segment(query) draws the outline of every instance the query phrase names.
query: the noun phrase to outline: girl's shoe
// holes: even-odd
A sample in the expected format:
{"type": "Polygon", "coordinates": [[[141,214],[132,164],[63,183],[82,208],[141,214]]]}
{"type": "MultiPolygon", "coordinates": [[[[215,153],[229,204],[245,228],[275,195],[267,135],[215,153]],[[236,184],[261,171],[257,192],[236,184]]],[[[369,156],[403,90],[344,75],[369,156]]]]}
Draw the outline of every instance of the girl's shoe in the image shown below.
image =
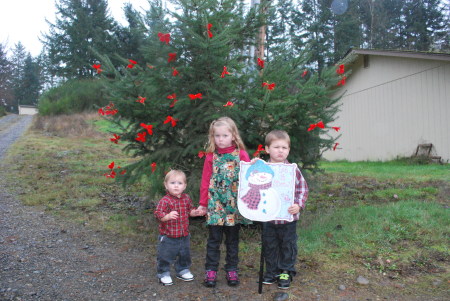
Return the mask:
{"type": "Polygon", "coordinates": [[[164,286],[169,286],[173,284],[172,278],[169,276],[165,276],[161,278],[159,278],[159,282],[164,286]]]}
{"type": "Polygon", "coordinates": [[[237,271],[228,271],[226,275],[226,278],[229,286],[237,286],[239,283],[238,275],[237,271]]]}
{"type": "Polygon", "coordinates": [[[185,281],[190,281],[194,280],[194,277],[192,273],[190,272],[188,272],[182,275],[176,275],[177,278],[182,280],[185,281]]]}
{"type": "Polygon", "coordinates": [[[215,287],[216,285],[217,273],[216,271],[208,270],[207,270],[205,274],[205,276],[204,285],[207,287],[215,287]]]}

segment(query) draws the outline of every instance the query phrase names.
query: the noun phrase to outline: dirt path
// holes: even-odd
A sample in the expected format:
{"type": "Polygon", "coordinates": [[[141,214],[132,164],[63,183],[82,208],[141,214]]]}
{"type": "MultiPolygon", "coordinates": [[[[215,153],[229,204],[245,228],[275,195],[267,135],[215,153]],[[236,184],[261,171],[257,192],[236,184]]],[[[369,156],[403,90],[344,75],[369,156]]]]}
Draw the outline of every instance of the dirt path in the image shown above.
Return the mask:
{"type": "MultiPolygon", "coordinates": [[[[141,246],[119,240],[114,236],[93,230],[87,227],[61,220],[46,213],[43,208],[23,206],[17,197],[20,193],[14,184],[6,181],[4,174],[8,167],[2,163],[2,158],[10,145],[20,136],[30,124],[32,118],[12,115],[0,119],[0,300],[108,300],[129,301],[148,300],[256,300],[273,300],[274,296],[279,290],[273,285],[269,287],[265,286],[262,295],[257,293],[257,267],[243,269],[240,274],[242,284],[236,288],[228,288],[222,271],[219,272],[219,281],[216,289],[208,289],[202,286],[204,256],[202,252],[194,253],[192,271],[197,278],[191,282],[183,282],[174,278],[175,285],[166,288],[158,284],[155,275],[155,246],[149,245],[141,246]]],[[[321,275],[320,271],[303,269],[299,262],[300,274],[289,291],[289,300],[345,301],[380,300],[442,300],[444,299],[415,296],[403,296],[400,285],[397,294],[387,293],[383,288],[395,285],[391,282],[373,281],[369,286],[359,287],[352,277],[342,278],[342,275],[321,275]],[[347,289],[339,290],[336,283],[345,285],[347,289]]]]}

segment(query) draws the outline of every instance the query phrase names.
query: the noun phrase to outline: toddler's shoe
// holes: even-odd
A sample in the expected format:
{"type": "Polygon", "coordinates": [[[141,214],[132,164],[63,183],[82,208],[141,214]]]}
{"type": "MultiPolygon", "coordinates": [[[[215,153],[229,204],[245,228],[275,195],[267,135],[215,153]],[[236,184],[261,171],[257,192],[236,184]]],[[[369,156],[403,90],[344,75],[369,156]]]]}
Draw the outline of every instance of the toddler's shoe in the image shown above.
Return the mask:
{"type": "Polygon", "coordinates": [[[229,286],[237,286],[239,283],[238,275],[237,271],[228,271],[226,275],[226,278],[229,286]]]}
{"type": "Polygon", "coordinates": [[[217,273],[216,271],[208,270],[207,270],[205,274],[205,276],[204,285],[207,287],[215,287],[216,285],[217,273]]]}
{"type": "Polygon", "coordinates": [[[194,280],[194,277],[192,273],[191,272],[187,272],[182,275],[178,275],[178,273],[176,276],[177,278],[182,280],[185,281],[190,281],[194,280]]]}
{"type": "Polygon", "coordinates": [[[264,284],[271,285],[269,284],[273,284],[277,281],[276,277],[268,276],[264,276],[263,279],[262,283],[264,284]]]}
{"type": "Polygon", "coordinates": [[[289,273],[290,272],[284,271],[279,275],[278,282],[278,288],[281,289],[288,289],[290,286],[291,280],[292,282],[292,278],[289,273]]]}
{"type": "Polygon", "coordinates": [[[159,282],[164,286],[169,286],[173,284],[173,282],[171,276],[164,276],[161,278],[159,278],[159,282]]]}

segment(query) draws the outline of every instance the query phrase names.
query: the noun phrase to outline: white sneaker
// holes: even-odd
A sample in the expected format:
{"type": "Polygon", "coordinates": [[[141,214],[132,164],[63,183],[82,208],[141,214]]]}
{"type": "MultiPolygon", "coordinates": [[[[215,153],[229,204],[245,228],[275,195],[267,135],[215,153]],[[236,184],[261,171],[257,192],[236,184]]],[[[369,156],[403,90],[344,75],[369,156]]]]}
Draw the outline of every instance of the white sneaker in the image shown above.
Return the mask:
{"type": "Polygon", "coordinates": [[[182,275],[178,275],[176,276],[177,278],[182,280],[185,281],[190,281],[194,280],[194,277],[192,273],[190,272],[188,272],[182,275]]]}
{"type": "Polygon", "coordinates": [[[159,281],[162,285],[167,286],[172,285],[173,283],[172,278],[169,276],[163,276],[165,277],[159,278],[159,281]]]}

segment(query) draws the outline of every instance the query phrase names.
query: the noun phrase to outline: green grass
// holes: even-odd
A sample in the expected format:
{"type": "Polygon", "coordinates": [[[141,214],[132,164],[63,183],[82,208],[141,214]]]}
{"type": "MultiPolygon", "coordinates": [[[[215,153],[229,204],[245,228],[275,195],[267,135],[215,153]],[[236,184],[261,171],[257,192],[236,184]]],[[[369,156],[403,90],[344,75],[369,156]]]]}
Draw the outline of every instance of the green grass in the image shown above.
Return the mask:
{"type": "Polygon", "coordinates": [[[370,177],[383,180],[388,179],[407,179],[419,181],[441,180],[450,182],[450,165],[446,164],[442,165],[438,164],[414,165],[404,161],[374,162],[362,161],[358,162],[338,161],[331,162],[327,161],[321,161],[319,166],[328,173],[345,173],[346,175],[357,176],[370,177]]]}

